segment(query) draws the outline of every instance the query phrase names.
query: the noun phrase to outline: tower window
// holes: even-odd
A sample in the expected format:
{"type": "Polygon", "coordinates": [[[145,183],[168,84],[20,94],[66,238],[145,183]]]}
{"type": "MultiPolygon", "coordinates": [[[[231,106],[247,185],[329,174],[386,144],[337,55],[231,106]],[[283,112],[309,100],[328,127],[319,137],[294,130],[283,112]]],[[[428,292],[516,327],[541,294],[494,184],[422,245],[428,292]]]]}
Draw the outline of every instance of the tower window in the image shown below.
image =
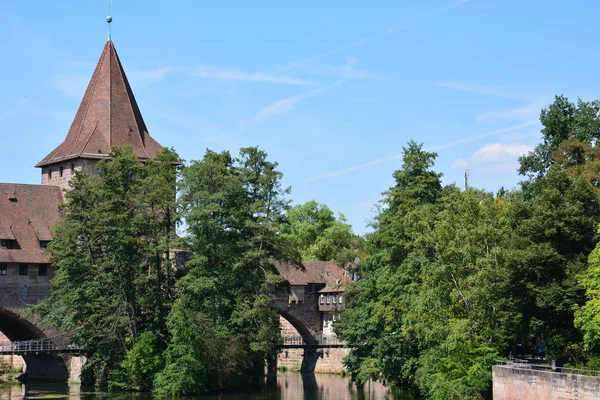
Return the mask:
{"type": "Polygon", "coordinates": [[[48,179],[51,179],[52,177],[52,169],[48,169],[47,172],[48,179]]]}
{"type": "Polygon", "coordinates": [[[46,249],[48,245],[51,242],[48,240],[40,240],[40,248],[45,249],[46,249]]]}
{"type": "Polygon", "coordinates": [[[45,264],[40,264],[39,266],[38,275],[41,276],[47,276],[48,272],[48,266],[45,264]]]}
{"type": "Polygon", "coordinates": [[[60,177],[63,177],[63,168],[61,165],[59,172],[60,170],[59,174],[60,172],[60,177]]]}
{"type": "Polygon", "coordinates": [[[22,276],[27,276],[28,274],[28,265],[26,264],[20,264],[19,267],[19,275],[22,276]]]}
{"type": "Polygon", "coordinates": [[[71,171],[74,172],[75,170],[75,164],[71,164],[71,171]]]}
{"type": "Polygon", "coordinates": [[[0,264],[0,276],[4,276],[7,275],[7,265],[5,264],[0,264]]]}

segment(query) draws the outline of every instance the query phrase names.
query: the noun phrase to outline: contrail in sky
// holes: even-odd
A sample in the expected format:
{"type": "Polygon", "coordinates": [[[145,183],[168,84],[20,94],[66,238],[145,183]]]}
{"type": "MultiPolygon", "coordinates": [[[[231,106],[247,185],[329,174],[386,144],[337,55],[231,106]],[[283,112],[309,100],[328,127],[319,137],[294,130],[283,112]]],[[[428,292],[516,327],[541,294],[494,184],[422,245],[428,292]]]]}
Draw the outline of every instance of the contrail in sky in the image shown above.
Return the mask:
{"type": "MultiPolygon", "coordinates": [[[[484,138],[515,131],[537,124],[539,120],[531,120],[521,124],[468,137],[444,144],[431,147],[425,149],[430,151],[444,149],[452,147],[484,138]]],[[[402,153],[369,161],[365,163],[349,167],[345,169],[334,171],[329,171],[310,177],[305,181],[310,182],[330,178],[332,178],[344,175],[354,171],[370,167],[375,165],[394,160],[401,159],[403,155],[402,153]]]]}

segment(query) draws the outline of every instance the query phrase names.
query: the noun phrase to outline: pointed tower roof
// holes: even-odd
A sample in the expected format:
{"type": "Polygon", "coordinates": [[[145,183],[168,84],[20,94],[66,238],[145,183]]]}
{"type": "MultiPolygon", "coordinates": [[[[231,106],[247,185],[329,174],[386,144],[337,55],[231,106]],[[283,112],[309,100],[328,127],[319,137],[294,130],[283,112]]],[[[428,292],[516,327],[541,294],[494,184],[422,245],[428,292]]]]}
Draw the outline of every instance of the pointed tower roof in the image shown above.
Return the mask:
{"type": "Polygon", "coordinates": [[[153,158],[163,147],[150,136],[147,129],[113,43],[110,39],[104,48],[71,127],[64,141],[41,161],[35,167],[40,167],[57,163],[76,158],[87,158],[98,159],[107,158],[113,146],[131,145],[136,155],[141,159],[153,158]]]}

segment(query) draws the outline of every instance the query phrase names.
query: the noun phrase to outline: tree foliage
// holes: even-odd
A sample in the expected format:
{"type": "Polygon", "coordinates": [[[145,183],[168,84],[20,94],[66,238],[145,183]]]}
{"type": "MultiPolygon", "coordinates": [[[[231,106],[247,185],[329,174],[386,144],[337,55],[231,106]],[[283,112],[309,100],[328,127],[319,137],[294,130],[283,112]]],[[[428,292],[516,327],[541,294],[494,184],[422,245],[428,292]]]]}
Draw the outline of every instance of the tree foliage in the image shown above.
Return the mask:
{"type": "Polygon", "coordinates": [[[158,390],[179,393],[198,393],[205,390],[235,386],[249,381],[263,370],[264,361],[279,338],[278,314],[270,306],[272,296],[271,287],[282,282],[272,266],[272,259],[300,263],[299,255],[287,238],[279,234],[279,227],[285,223],[289,202],[286,197],[290,190],[281,186],[281,174],[277,169],[277,163],[268,162],[266,153],[256,148],[243,148],[238,158],[232,157],[229,152],[218,153],[207,151],[202,161],[194,162],[183,171],[181,190],[182,217],[186,220],[191,257],[186,266],[186,273],[177,283],[177,296],[169,320],[170,341],[166,354],[166,368],[157,378],[158,390]]]}
{"type": "MultiPolygon", "coordinates": [[[[596,227],[600,219],[598,198],[590,176],[578,173],[593,156],[574,166],[565,161],[571,152],[568,138],[554,150],[552,161],[541,175],[526,184],[526,190],[501,193],[497,196],[475,189],[461,191],[452,185],[443,187],[440,182],[441,175],[432,170],[436,154],[424,151],[421,145],[411,142],[404,148],[402,168],[394,173],[396,183],[384,196],[380,213],[374,224],[376,230],[366,238],[367,259],[360,266],[361,280],[347,290],[349,305],[337,327],[339,333],[349,342],[362,344],[345,361],[354,378],[361,382],[371,379],[381,379],[396,384],[417,387],[430,398],[480,398],[490,387],[492,365],[499,356],[509,354],[520,343],[528,346],[543,342],[552,356],[565,362],[582,337],[574,325],[574,310],[585,300],[581,278],[587,267],[586,258],[597,242],[596,227]]],[[[596,149],[586,148],[588,154],[596,149]]]]}
{"type": "Polygon", "coordinates": [[[77,171],[71,183],[73,188],[66,193],[65,216],[56,228],[55,237],[48,249],[56,272],[51,284],[51,296],[40,303],[34,310],[44,316],[44,322],[68,331],[75,330],[74,341],[88,351],[87,371],[92,372],[96,383],[102,384],[106,382],[141,388],[150,388],[152,378],[137,376],[135,383],[120,381],[120,362],[137,346],[138,340],[146,331],[163,338],[167,335],[165,321],[172,298],[173,280],[170,256],[176,219],[175,212],[175,180],[177,155],[167,149],[144,165],[137,158],[130,147],[112,149],[110,161],[101,161],[97,164],[98,174],[77,171]]]}
{"type": "Polygon", "coordinates": [[[356,256],[360,254],[362,246],[362,239],[353,233],[351,227],[346,221],[344,215],[340,214],[336,217],[331,209],[325,205],[313,200],[293,207],[287,212],[288,218],[286,223],[282,225],[281,232],[286,239],[293,243],[299,250],[304,261],[327,261],[348,262],[354,260],[356,256]]]}

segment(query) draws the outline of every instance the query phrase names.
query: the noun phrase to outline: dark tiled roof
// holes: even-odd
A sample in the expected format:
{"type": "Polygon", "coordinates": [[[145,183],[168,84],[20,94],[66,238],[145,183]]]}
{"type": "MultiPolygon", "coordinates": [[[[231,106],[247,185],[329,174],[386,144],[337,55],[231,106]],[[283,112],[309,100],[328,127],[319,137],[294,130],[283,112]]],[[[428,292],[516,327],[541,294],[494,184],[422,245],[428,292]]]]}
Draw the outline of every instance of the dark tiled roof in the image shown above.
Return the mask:
{"type": "Polygon", "coordinates": [[[54,186],[0,183],[0,239],[12,239],[17,241],[19,248],[15,249],[7,249],[0,247],[0,263],[48,263],[48,257],[43,254],[43,250],[40,246],[40,240],[51,240],[50,229],[60,218],[60,206],[63,201],[61,188],[54,186]]]}
{"type": "Polygon", "coordinates": [[[336,262],[310,261],[303,261],[304,270],[291,264],[276,262],[274,264],[279,273],[292,285],[324,284],[328,287],[333,288],[337,287],[342,283],[350,280],[349,273],[336,262]]]}
{"type": "Polygon", "coordinates": [[[75,158],[105,158],[113,146],[118,146],[127,144],[131,145],[136,155],[142,159],[152,158],[163,148],[149,134],[113,43],[109,40],[105,46],[71,127],[64,141],[41,161],[35,166],[39,167],[56,163],[75,158]]]}

